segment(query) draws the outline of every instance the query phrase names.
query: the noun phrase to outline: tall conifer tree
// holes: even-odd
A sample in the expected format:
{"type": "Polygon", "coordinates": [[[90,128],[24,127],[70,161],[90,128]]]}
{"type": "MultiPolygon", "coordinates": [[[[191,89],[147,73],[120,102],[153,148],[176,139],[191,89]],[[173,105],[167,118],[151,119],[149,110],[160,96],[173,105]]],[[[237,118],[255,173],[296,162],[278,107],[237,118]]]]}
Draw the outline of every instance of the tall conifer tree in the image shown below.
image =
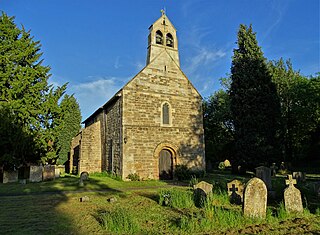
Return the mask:
{"type": "Polygon", "coordinates": [[[234,123],[235,135],[235,145],[236,151],[235,162],[252,167],[268,162],[275,161],[277,156],[277,144],[276,137],[280,115],[280,107],[275,85],[272,81],[272,77],[269,71],[264,57],[251,26],[240,25],[238,33],[238,48],[234,52],[231,69],[231,77],[232,81],[230,90],[231,104],[231,110],[234,123]]]}

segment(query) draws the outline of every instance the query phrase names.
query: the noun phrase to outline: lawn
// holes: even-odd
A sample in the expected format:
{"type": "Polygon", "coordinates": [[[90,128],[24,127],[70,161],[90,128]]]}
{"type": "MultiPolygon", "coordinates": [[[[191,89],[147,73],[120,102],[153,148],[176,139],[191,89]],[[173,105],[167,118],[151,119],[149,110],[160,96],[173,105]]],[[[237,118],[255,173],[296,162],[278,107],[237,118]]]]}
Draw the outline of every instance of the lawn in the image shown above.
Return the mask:
{"type": "MultiPolygon", "coordinates": [[[[206,176],[206,181],[215,184],[215,191],[209,202],[201,208],[194,207],[192,192],[188,186],[182,186],[177,182],[146,181],[132,182],[124,182],[100,175],[91,175],[90,180],[86,182],[84,187],[78,187],[78,177],[68,176],[52,181],[22,185],[18,184],[0,184],[0,220],[1,234],[131,234],[279,234],[320,234],[320,202],[308,190],[310,182],[297,186],[302,190],[304,203],[309,208],[299,215],[289,215],[285,213],[280,197],[275,199],[269,203],[267,216],[265,220],[255,220],[244,218],[241,213],[241,206],[230,204],[223,185],[235,176],[227,172],[217,172],[206,176]],[[162,205],[164,197],[169,194],[173,198],[167,206],[162,205]],[[90,199],[86,202],[80,202],[80,198],[86,197],[90,199]]],[[[284,187],[283,178],[278,177],[273,179],[279,193],[284,187]]],[[[246,180],[244,176],[239,179],[246,180]]]]}

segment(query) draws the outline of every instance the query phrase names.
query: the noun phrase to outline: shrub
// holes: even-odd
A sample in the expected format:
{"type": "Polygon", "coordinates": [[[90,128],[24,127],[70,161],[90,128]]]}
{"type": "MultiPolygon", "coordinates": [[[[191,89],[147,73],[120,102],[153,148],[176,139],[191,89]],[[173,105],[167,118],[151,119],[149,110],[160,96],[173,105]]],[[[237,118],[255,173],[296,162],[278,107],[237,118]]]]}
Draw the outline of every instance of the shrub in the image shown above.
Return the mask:
{"type": "Polygon", "coordinates": [[[189,182],[189,186],[193,188],[193,186],[199,183],[199,182],[196,176],[191,176],[191,178],[189,182]]]}
{"type": "Polygon", "coordinates": [[[225,169],[225,165],[224,162],[220,162],[218,166],[218,169],[223,170],[225,169]]]}
{"type": "Polygon", "coordinates": [[[137,233],[140,229],[139,225],[137,221],[134,216],[133,216],[126,210],[120,207],[119,207],[114,210],[115,211],[110,211],[102,212],[99,216],[98,218],[103,228],[107,230],[108,232],[117,233],[121,233],[128,234],[137,233]]]}
{"type": "Polygon", "coordinates": [[[132,181],[140,181],[140,176],[136,173],[132,173],[128,175],[127,178],[131,180],[132,181]]]}
{"type": "Polygon", "coordinates": [[[175,169],[175,177],[180,181],[185,180],[189,180],[193,177],[199,178],[203,178],[205,175],[205,171],[203,170],[191,170],[185,165],[177,165],[175,169]]]}
{"type": "Polygon", "coordinates": [[[176,189],[170,189],[168,190],[162,190],[160,191],[159,200],[159,204],[162,205],[169,206],[173,208],[190,208],[194,206],[193,197],[193,193],[189,191],[184,191],[176,189]]]}

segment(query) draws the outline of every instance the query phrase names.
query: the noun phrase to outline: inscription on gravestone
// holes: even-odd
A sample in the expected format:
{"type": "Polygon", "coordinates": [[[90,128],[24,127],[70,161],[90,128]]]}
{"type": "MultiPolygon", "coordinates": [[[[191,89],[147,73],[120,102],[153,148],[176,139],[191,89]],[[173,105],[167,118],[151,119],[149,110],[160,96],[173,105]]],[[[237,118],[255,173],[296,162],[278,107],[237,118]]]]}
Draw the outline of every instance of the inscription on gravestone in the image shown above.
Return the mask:
{"type": "Polygon", "coordinates": [[[288,180],[286,180],[286,184],[289,186],[284,190],[284,198],[285,208],[287,212],[292,213],[299,212],[303,212],[303,208],[300,190],[295,187],[294,184],[296,184],[296,180],[292,178],[292,175],[288,175],[288,180]]]}
{"type": "Polygon", "coordinates": [[[257,178],[251,178],[253,179],[249,180],[246,186],[244,193],[244,197],[243,212],[244,216],[249,217],[255,217],[264,218],[266,217],[267,197],[267,188],[265,184],[261,179],[257,178]]]}

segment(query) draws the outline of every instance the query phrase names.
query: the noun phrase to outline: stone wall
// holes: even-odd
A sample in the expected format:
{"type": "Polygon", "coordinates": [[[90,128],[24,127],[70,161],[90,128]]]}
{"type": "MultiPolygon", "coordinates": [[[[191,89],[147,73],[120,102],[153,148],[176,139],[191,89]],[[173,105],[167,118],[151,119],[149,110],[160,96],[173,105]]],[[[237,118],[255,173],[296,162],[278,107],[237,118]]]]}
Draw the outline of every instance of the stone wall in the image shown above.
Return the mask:
{"type": "Polygon", "coordinates": [[[98,121],[89,126],[82,130],[81,142],[80,149],[80,154],[79,169],[78,173],[85,171],[90,172],[88,173],[95,172],[101,172],[101,144],[100,121],[98,121]]]}
{"type": "Polygon", "coordinates": [[[189,168],[205,169],[204,152],[204,138],[202,108],[202,101],[201,97],[173,60],[168,53],[162,53],[156,60],[151,63],[123,88],[123,139],[125,139],[123,147],[123,178],[132,173],[137,173],[143,178],[152,178],[157,179],[159,176],[158,167],[160,149],[169,149],[174,157],[174,165],[179,164],[186,164],[189,168]],[[171,109],[171,125],[162,125],[161,120],[161,107],[164,102],[169,102],[171,109]]]}
{"type": "Polygon", "coordinates": [[[121,117],[122,109],[122,98],[118,98],[115,102],[110,105],[106,107],[106,133],[105,138],[106,148],[106,164],[108,171],[112,172],[118,175],[122,174],[121,148],[122,140],[121,135],[122,127],[121,129],[122,121],[121,117]]]}

